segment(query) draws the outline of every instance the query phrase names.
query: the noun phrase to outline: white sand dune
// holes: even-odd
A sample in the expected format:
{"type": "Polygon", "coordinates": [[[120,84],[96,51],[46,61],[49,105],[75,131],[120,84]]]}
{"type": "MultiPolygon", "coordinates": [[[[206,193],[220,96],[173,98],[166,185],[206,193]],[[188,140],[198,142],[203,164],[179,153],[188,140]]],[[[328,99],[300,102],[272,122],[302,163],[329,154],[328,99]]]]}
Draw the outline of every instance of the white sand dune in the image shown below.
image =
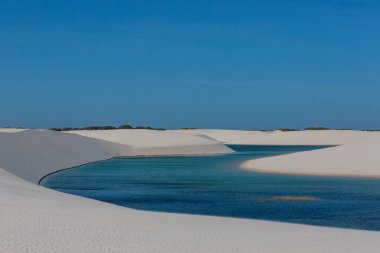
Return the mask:
{"type": "Polygon", "coordinates": [[[294,131],[287,132],[277,131],[271,131],[267,132],[257,131],[219,130],[197,129],[195,130],[182,130],[179,132],[194,134],[204,134],[209,136],[224,143],[231,144],[274,145],[342,145],[340,146],[323,149],[265,158],[248,161],[242,164],[242,168],[255,171],[292,174],[319,175],[380,177],[380,132],[359,131],[347,130],[324,130],[294,131]]]}
{"type": "Polygon", "coordinates": [[[26,130],[27,129],[13,128],[1,128],[0,126],[0,132],[8,133],[12,133],[19,132],[26,130]]]}
{"type": "Polygon", "coordinates": [[[335,147],[317,150],[302,152],[291,154],[265,158],[248,161],[242,165],[243,168],[257,171],[279,173],[293,174],[343,176],[353,176],[376,177],[380,177],[380,142],[376,141],[375,142],[353,143],[335,147]]]}
{"type": "Polygon", "coordinates": [[[202,134],[207,135],[214,139],[227,144],[270,145],[340,145],[355,142],[376,141],[380,141],[380,132],[359,131],[349,130],[319,130],[297,131],[290,131],[286,132],[280,131],[252,131],[230,130],[199,129],[198,129],[191,130],[173,130],[179,132],[193,134],[202,134]]]}
{"type": "Polygon", "coordinates": [[[37,183],[40,178],[52,172],[90,162],[107,159],[120,155],[134,155],[130,146],[118,144],[66,133],[59,133],[52,131],[27,130],[20,132],[8,133],[0,132],[0,167],[5,168],[14,174],[32,182],[37,183]]]}
{"type": "Polygon", "coordinates": [[[35,184],[39,178],[50,172],[88,162],[109,158],[116,155],[159,154],[161,148],[166,155],[171,151],[184,154],[230,152],[230,150],[214,140],[206,137],[190,135],[185,133],[178,134],[158,132],[132,131],[121,131],[82,133],[78,134],[28,130],[14,133],[0,133],[0,186],[0,252],[145,252],[161,252],[165,253],[184,252],[240,252],[274,253],[279,252],[299,253],[309,252],[313,253],[340,252],[344,253],[377,252],[380,246],[380,233],[376,232],[308,226],[273,222],[205,216],[160,213],[139,211],[50,190],[35,184]],[[79,135],[91,135],[95,139],[79,135]]]}
{"type": "Polygon", "coordinates": [[[223,153],[229,153],[233,152],[231,149],[221,144],[221,142],[215,140],[205,135],[194,135],[177,132],[161,131],[138,129],[124,129],[120,130],[102,130],[92,131],[86,130],[72,131],[68,132],[84,136],[108,141],[121,144],[128,145],[132,148],[135,155],[163,155],[200,154],[223,153]]]}

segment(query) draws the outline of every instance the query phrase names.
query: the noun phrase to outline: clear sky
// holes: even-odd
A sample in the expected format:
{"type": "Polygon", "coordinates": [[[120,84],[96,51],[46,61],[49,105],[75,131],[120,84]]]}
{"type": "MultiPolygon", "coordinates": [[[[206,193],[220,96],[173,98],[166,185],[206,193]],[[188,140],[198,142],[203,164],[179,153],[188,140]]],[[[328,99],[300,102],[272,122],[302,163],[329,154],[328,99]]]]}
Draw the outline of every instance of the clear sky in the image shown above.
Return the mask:
{"type": "Polygon", "coordinates": [[[178,1],[112,1],[108,0],[22,1],[0,0],[0,125],[11,125],[38,128],[97,125],[119,125],[124,123],[169,128],[187,127],[241,129],[301,128],[315,125],[338,128],[380,129],[380,1],[309,0],[289,1],[284,0],[178,1]]]}

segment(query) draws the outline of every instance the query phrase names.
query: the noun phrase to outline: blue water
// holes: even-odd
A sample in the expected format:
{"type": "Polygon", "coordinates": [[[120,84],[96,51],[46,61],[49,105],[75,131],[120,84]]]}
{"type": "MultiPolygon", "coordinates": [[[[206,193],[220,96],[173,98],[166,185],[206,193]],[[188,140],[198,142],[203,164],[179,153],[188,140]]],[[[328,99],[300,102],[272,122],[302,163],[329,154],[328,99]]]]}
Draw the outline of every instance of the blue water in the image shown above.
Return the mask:
{"type": "Polygon", "coordinates": [[[297,146],[230,146],[238,153],[226,155],[181,157],[120,158],[94,163],[55,173],[45,178],[40,184],[56,190],[99,200],[136,209],[169,212],[198,214],[260,219],[327,226],[373,230],[380,230],[380,179],[284,175],[257,173],[243,170],[239,168],[239,164],[244,161],[250,159],[319,148],[323,147],[297,146]],[[273,198],[282,196],[305,196],[315,198],[314,201],[277,201],[273,198]]]}

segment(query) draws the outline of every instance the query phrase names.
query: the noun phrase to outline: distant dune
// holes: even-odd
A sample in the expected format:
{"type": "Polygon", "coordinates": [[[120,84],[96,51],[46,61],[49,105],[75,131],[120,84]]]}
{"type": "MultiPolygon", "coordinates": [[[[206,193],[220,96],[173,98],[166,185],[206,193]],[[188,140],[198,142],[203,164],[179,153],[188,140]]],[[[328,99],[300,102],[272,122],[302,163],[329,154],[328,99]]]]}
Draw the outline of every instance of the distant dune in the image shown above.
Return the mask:
{"type": "Polygon", "coordinates": [[[2,132],[7,133],[11,133],[24,131],[27,129],[17,128],[4,128],[0,127],[0,133],[2,132]]]}
{"type": "Polygon", "coordinates": [[[68,133],[78,134],[79,135],[126,145],[128,145],[132,148],[134,155],[162,155],[201,154],[224,153],[232,153],[233,151],[229,148],[225,146],[220,142],[205,135],[193,135],[179,132],[147,130],[139,129],[121,129],[119,130],[101,130],[93,131],[89,130],[69,131],[68,133]]]}
{"type": "Polygon", "coordinates": [[[317,130],[284,132],[280,131],[271,131],[267,132],[257,131],[215,130],[184,130],[183,132],[195,134],[205,134],[224,143],[231,144],[277,145],[340,145],[340,146],[323,149],[265,158],[248,161],[242,164],[242,168],[256,171],[277,173],[315,175],[380,177],[380,132],[376,132],[345,130],[317,130]]]}
{"type": "Polygon", "coordinates": [[[318,130],[296,131],[253,131],[231,130],[198,129],[192,130],[173,130],[176,132],[180,132],[194,134],[202,134],[207,135],[219,141],[227,144],[268,145],[340,145],[354,142],[375,141],[380,141],[380,132],[376,132],[348,130],[318,130]]]}

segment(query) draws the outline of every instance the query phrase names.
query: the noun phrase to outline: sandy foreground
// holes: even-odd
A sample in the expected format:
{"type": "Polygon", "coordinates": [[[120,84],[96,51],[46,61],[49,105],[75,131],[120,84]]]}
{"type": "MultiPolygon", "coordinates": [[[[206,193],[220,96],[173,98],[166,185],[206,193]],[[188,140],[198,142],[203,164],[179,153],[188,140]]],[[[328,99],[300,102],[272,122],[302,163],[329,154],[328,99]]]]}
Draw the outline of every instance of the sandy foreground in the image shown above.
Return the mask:
{"type": "MultiPolygon", "coordinates": [[[[227,133],[220,134],[217,130],[209,130],[211,134],[181,131],[122,130],[92,131],[76,131],[69,133],[33,130],[17,131],[4,131],[0,131],[0,252],[184,252],[316,252],[378,252],[380,245],[380,233],[376,232],[329,228],[264,221],[204,216],[160,213],[139,211],[54,191],[37,185],[40,178],[54,171],[116,156],[231,153],[232,151],[220,142],[227,142],[225,138],[235,139],[227,133]],[[219,133],[224,139],[216,138],[219,133]]],[[[328,150],[347,148],[343,153],[356,152],[366,136],[342,138],[355,139],[339,147],[325,149],[328,155],[332,155],[328,150]],[[361,141],[356,144],[356,137],[361,141]]],[[[360,146],[367,149],[376,147],[377,135],[364,140],[365,146],[360,146]]],[[[317,152],[316,156],[327,156],[317,152]]],[[[308,152],[296,153],[300,155],[308,152]]],[[[374,157],[372,162],[378,161],[374,157]]]]}

